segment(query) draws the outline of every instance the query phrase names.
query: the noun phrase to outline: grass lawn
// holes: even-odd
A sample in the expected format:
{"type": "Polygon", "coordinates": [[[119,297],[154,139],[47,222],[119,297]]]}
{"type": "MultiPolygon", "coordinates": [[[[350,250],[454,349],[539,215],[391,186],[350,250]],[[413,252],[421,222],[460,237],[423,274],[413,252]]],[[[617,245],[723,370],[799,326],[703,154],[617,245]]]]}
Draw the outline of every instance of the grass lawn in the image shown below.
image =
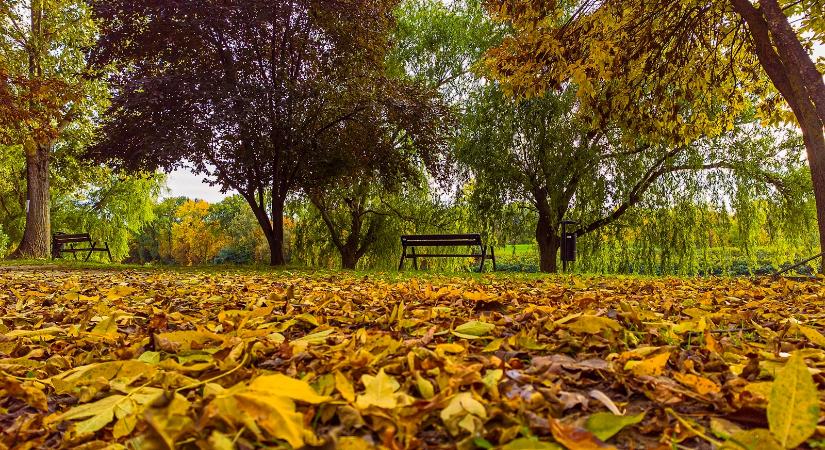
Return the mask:
{"type": "Polygon", "coordinates": [[[713,448],[747,448],[747,441],[771,446],[773,440],[821,445],[825,434],[817,425],[825,354],[825,287],[821,283],[770,279],[613,277],[367,272],[210,268],[172,269],[31,261],[0,266],[0,447],[171,448],[506,448],[713,448]],[[767,418],[791,417],[789,429],[767,418]],[[798,401],[786,401],[790,388],[798,401]]]}

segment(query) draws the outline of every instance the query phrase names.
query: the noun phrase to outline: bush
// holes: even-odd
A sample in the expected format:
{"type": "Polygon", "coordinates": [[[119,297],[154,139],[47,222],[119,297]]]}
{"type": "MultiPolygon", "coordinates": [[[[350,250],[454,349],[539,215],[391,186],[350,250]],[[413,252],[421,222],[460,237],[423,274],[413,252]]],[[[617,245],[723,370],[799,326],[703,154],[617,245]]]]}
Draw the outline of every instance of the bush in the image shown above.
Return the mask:
{"type": "Polygon", "coordinates": [[[254,261],[254,252],[249,248],[225,247],[220,250],[215,258],[214,257],[213,263],[218,264],[248,264],[254,261]]]}
{"type": "Polygon", "coordinates": [[[1,258],[5,257],[8,250],[9,244],[9,238],[3,231],[2,227],[0,225],[0,258],[1,258]]]}

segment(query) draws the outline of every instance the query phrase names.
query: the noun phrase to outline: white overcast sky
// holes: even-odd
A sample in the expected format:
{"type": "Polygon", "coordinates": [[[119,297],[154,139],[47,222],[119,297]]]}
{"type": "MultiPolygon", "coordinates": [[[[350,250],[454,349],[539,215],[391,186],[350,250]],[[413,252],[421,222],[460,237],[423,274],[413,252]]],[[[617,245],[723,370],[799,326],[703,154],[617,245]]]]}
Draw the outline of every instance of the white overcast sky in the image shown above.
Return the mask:
{"type": "Polygon", "coordinates": [[[196,175],[185,169],[180,169],[168,174],[167,181],[168,192],[163,197],[171,197],[184,196],[193,199],[197,199],[204,200],[210,203],[218,202],[229,195],[233,195],[233,192],[223,194],[217,186],[211,186],[203,181],[204,177],[201,175],[196,175]]]}

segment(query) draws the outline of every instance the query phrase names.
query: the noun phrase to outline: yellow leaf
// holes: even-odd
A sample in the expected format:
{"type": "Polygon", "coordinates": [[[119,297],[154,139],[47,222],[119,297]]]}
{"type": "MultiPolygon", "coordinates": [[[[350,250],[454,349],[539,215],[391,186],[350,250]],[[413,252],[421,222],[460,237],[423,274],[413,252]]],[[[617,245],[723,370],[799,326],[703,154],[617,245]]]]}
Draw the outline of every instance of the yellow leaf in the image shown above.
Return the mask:
{"type": "Polygon", "coordinates": [[[474,398],[471,392],[462,392],[453,396],[449,404],[441,411],[440,416],[442,420],[451,434],[456,435],[460,432],[459,429],[464,429],[471,433],[477,432],[483,424],[482,420],[487,418],[486,410],[483,404],[474,398]]]}
{"type": "Polygon", "coordinates": [[[710,332],[706,332],[705,335],[705,347],[710,351],[716,353],[722,353],[722,349],[710,332]]]}
{"type": "Polygon", "coordinates": [[[817,330],[813,328],[801,325],[798,325],[799,331],[810,341],[817,346],[825,348],[825,337],[817,330]]]}
{"type": "Polygon", "coordinates": [[[720,450],[781,450],[782,448],[770,431],[765,429],[753,429],[751,430],[737,432],[731,435],[730,440],[726,441],[720,446],[720,450]]]}
{"type": "Polygon", "coordinates": [[[573,322],[566,325],[566,328],[571,331],[576,333],[597,334],[605,330],[609,330],[618,331],[622,329],[621,325],[615,320],[605,317],[589,315],[582,315],[573,322]]]}
{"type": "Polygon", "coordinates": [[[670,352],[664,352],[641,361],[629,361],[625,366],[625,370],[630,370],[635,376],[658,376],[662,374],[670,357],[670,352]]]}
{"type": "Polygon", "coordinates": [[[772,386],[767,412],[769,426],[772,433],[784,448],[795,448],[807,440],[814,432],[819,419],[819,404],[817,388],[803,358],[798,352],[794,352],[788,360],[785,366],[778,371],[772,386]]]}
{"type": "Polygon", "coordinates": [[[455,328],[454,332],[463,335],[468,335],[472,337],[478,337],[483,336],[495,329],[495,325],[486,322],[475,320],[465,323],[455,328]]]}
{"type": "Polygon", "coordinates": [[[356,400],[356,406],[361,409],[365,409],[371,406],[388,409],[406,405],[410,403],[409,399],[405,394],[395,392],[400,389],[400,384],[396,381],[394,377],[387,375],[382,368],[376,376],[367,375],[363,375],[361,380],[366,389],[364,394],[358,396],[356,400]]]}
{"type": "Polygon", "coordinates": [[[260,376],[251,381],[248,386],[249,390],[257,391],[267,395],[275,395],[301,401],[306,403],[317,404],[329,401],[329,397],[318,395],[312,387],[304,381],[292,378],[282,374],[276,374],[272,375],[260,376]]]}
{"type": "Polygon", "coordinates": [[[503,343],[504,339],[502,338],[497,338],[487,344],[481,351],[485,353],[494,352],[500,349],[502,343],[503,343]]]}
{"type": "Polygon", "coordinates": [[[207,346],[217,347],[225,341],[224,337],[218,334],[205,331],[198,331],[190,330],[188,331],[176,331],[156,334],[154,337],[155,345],[157,349],[172,353],[191,350],[194,348],[203,348],[207,346]]]}
{"type": "Polygon", "coordinates": [[[154,375],[157,371],[155,366],[136,360],[127,360],[123,361],[113,361],[81,366],[75,368],[57,375],[50,379],[52,385],[58,394],[68,393],[77,387],[95,383],[102,379],[108,381],[112,380],[116,378],[131,381],[144,377],[148,378],[154,375]]]}
{"type": "Polygon", "coordinates": [[[339,370],[334,373],[335,381],[335,385],[337,389],[344,399],[350,402],[355,402],[355,394],[353,386],[349,379],[343,375],[339,370]]]}
{"type": "Polygon", "coordinates": [[[461,353],[465,351],[465,349],[462,345],[454,343],[448,343],[444,344],[440,344],[436,345],[435,352],[437,355],[442,357],[448,353],[455,353],[453,354],[461,353]]]}
{"type": "Polygon", "coordinates": [[[116,321],[113,316],[106,316],[92,329],[91,334],[111,338],[116,338],[118,335],[118,329],[116,321]]]}
{"type": "Polygon", "coordinates": [[[711,380],[707,378],[691,374],[674,373],[673,378],[680,383],[684,385],[692,388],[701,395],[715,394],[720,392],[720,386],[711,380]]]}
{"type": "Polygon", "coordinates": [[[207,417],[219,417],[228,422],[245,426],[262,439],[262,430],[274,438],[286,440],[290,445],[296,448],[303,446],[306,441],[314,437],[312,431],[305,428],[302,414],[296,411],[294,400],[315,404],[328,401],[329,397],[318,395],[307,382],[279,374],[256,377],[249,384],[241,383],[219,393],[207,407],[207,417]]]}

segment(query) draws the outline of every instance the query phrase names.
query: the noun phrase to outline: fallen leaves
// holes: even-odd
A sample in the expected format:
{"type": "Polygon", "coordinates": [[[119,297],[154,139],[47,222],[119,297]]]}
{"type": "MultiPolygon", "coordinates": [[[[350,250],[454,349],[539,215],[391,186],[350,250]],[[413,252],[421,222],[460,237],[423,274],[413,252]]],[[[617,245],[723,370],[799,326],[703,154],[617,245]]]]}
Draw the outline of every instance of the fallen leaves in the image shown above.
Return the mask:
{"type": "Polygon", "coordinates": [[[7,271],[0,273],[0,448],[191,448],[332,447],[349,449],[476,448],[526,449],[685,448],[769,449],[819,445],[825,438],[820,422],[821,386],[825,386],[825,287],[820,283],[783,280],[594,278],[431,277],[411,279],[333,273],[213,274],[195,272],[135,271],[53,272],[7,271]]]}
{"type": "Polygon", "coordinates": [[[815,431],[820,415],[819,399],[817,389],[802,356],[797,352],[790,357],[785,365],[777,374],[772,386],[767,412],[767,416],[772,434],[784,448],[794,448],[806,441],[815,431]]]}

